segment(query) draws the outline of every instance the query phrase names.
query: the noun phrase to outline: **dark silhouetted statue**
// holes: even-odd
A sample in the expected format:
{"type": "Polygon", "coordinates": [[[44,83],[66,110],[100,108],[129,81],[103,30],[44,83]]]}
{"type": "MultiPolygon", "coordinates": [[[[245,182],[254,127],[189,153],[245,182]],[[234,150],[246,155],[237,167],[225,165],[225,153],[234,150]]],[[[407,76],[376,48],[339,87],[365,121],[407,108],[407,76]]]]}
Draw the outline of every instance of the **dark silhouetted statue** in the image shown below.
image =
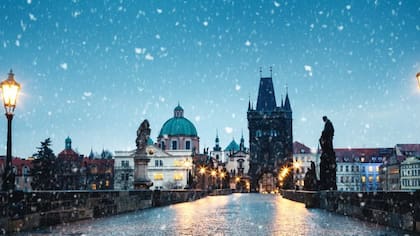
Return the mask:
{"type": "Polygon", "coordinates": [[[311,166],[306,173],[304,179],[304,185],[303,189],[305,190],[314,191],[318,190],[318,183],[316,175],[316,169],[315,164],[312,160],[311,162],[311,166]]]}
{"type": "Polygon", "coordinates": [[[147,119],[142,122],[137,131],[137,135],[136,142],[137,150],[145,150],[147,146],[148,141],[151,132],[150,125],[147,119]]]}
{"type": "Polygon", "coordinates": [[[324,129],[319,140],[322,151],[321,157],[320,170],[320,190],[337,190],[336,179],[336,160],[335,153],[333,148],[333,144],[334,128],[331,121],[325,116],[323,116],[323,120],[325,123],[324,129]]]}

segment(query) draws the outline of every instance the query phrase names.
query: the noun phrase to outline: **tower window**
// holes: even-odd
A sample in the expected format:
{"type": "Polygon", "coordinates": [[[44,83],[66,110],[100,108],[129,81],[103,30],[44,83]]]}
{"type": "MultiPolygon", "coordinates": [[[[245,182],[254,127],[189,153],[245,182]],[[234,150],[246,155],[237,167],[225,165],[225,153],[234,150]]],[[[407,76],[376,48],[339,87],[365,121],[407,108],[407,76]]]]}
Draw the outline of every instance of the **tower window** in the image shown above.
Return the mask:
{"type": "Polygon", "coordinates": [[[178,141],[174,140],[172,142],[172,150],[177,150],[177,142],[178,141]]]}
{"type": "Polygon", "coordinates": [[[191,148],[191,140],[190,142],[189,140],[185,142],[185,148],[186,150],[190,150],[191,148]]]}

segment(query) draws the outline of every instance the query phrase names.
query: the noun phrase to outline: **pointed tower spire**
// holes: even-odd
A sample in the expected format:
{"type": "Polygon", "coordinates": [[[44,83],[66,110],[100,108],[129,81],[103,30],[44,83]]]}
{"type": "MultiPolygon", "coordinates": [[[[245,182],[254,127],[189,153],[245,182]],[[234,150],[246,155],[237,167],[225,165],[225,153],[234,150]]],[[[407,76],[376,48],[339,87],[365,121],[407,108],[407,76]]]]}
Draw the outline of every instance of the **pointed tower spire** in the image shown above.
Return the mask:
{"type": "Polygon", "coordinates": [[[216,132],[215,145],[213,148],[213,151],[221,151],[220,143],[219,142],[218,131],[216,128],[216,132]]]}
{"type": "Polygon", "coordinates": [[[272,66],[270,66],[270,76],[272,79],[272,66]]]}
{"type": "Polygon", "coordinates": [[[286,96],[284,104],[284,109],[288,110],[286,111],[291,111],[291,107],[290,102],[288,95],[288,94],[286,91],[286,96]]]}
{"type": "Polygon", "coordinates": [[[244,141],[243,132],[243,128],[242,131],[240,142],[240,151],[245,151],[244,141]]]}
{"type": "Polygon", "coordinates": [[[94,154],[92,146],[91,149],[90,153],[88,157],[90,158],[88,159],[94,159],[94,154]]]}
{"type": "Polygon", "coordinates": [[[281,95],[281,106],[279,107],[283,108],[284,105],[283,100],[283,95],[281,95]]]}
{"type": "Polygon", "coordinates": [[[250,94],[249,96],[249,100],[248,107],[248,111],[252,110],[251,109],[251,107],[250,94]]]}
{"type": "Polygon", "coordinates": [[[261,79],[262,77],[262,68],[261,66],[259,70],[260,76],[261,79]]]}

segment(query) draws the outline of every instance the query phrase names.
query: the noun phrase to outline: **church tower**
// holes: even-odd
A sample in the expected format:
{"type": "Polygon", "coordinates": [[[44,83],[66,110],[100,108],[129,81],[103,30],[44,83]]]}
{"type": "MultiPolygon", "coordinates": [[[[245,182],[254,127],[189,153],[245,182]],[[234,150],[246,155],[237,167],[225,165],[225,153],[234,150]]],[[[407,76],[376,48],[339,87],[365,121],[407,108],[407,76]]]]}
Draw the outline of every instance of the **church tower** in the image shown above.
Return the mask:
{"type": "Polygon", "coordinates": [[[271,74],[269,78],[260,76],[260,81],[256,109],[249,101],[247,115],[249,132],[250,154],[250,168],[248,174],[251,178],[251,191],[265,191],[269,192],[274,191],[277,185],[277,178],[281,165],[292,158],[293,150],[292,123],[292,111],[287,90],[284,102],[282,101],[280,106],[277,107],[273,83],[271,74]]]}

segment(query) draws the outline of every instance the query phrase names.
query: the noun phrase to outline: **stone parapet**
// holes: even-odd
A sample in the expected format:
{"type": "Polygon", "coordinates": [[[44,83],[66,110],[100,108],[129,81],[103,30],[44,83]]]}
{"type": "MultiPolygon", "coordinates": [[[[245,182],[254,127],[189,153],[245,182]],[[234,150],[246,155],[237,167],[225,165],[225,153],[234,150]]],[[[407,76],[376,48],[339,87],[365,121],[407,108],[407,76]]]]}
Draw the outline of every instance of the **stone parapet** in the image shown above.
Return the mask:
{"type": "Polygon", "coordinates": [[[316,192],[306,191],[282,190],[281,193],[284,198],[303,203],[308,207],[317,207],[341,214],[358,218],[362,220],[389,226],[409,231],[420,232],[420,191],[414,192],[399,191],[389,192],[351,192],[329,191],[320,191],[316,192]]]}
{"type": "Polygon", "coordinates": [[[162,206],[177,203],[191,201],[207,196],[207,192],[196,190],[170,190],[166,191],[136,190],[124,191],[105,190],[101,191],[50,191],[18,192],[8,195],[4,192],[0,192],[0,234],[34,229],[69,222],[113,215],[158,206],[162,206]]]}

